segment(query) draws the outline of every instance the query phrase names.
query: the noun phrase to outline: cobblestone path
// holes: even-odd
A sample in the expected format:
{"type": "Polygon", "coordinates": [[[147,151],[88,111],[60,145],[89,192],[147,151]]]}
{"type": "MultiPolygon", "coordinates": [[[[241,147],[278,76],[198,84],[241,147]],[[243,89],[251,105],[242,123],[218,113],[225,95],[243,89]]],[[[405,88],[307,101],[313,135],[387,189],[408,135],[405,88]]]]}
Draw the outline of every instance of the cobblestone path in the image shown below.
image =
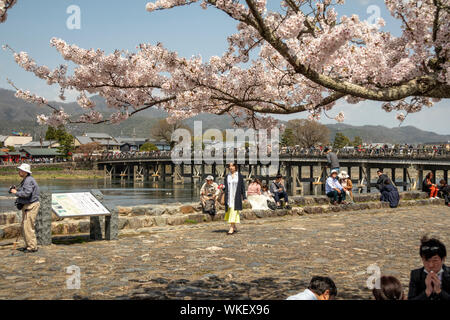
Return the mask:
{"type": "Polygon", "coordinates": [[[87,242],[85,237],[55,238],[52,246],[40,248],[37,253],[27,254],[12,250],[12,246],[0,246],[0,299],[163,299],[283,299],[304,289],[313,275],[328,275],[334,279],[338,288],[338,299],[369,299],[372,293],[366,288],[367,266],[377,264],[383,273],[398,277],[407,290],[410,270],[421,266],[418,250],[420,236],[428,234],[437,236],[450,248],[449,208],[441,206],[427,206],[396,209],[386,209],[291,217],[285,217],[247,221],[240,226],[240,232],[232,236],[226,236],[227,224],[218,222],[186,226],[152,228],[152,233],[131,237],[123,237],[116,241],[87,242]],[[77,265],[81,272],[81,289],[67,289],[66,282],[69,276],[66,272],[66,266],[77,265]]]}

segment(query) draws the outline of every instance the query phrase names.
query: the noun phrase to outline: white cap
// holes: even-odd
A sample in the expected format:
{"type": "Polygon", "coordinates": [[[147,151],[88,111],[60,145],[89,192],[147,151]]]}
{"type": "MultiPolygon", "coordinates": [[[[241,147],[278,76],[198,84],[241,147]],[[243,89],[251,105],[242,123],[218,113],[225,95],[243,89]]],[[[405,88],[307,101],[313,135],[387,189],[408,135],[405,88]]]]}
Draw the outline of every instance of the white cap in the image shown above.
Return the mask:
{"type": "Polygon", "coordinates": [[[209,175],[210,176],[207,176],[206,180],[214,180],[213,176],[209,175]]]}
{"type": "Polygon", "coordinates": [[[339,178],[344,179],[349,178],[349,176],[346,171],[342,171],[339,175],[339,178]]]}
{"type": "Polygon", "coordinates": [[[24,164],[22,164],[17,168],[20,170],[30,174],[32,173],[31,170],[30,165],[28,164],[22,163],[24,164]]]}
{"type": "Polygon", "coordinates": [[[331,174],[336,173],[338,173],[338,171],[334,169],[334,170],[331,171],[331,174]]]}

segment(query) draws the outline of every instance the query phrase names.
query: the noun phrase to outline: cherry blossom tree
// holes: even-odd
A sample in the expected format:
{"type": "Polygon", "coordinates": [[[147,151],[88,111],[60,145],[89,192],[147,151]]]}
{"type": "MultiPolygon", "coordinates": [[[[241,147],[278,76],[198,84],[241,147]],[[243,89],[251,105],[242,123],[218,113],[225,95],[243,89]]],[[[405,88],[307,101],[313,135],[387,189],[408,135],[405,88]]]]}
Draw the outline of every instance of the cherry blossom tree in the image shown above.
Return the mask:
{"type": "MultiPolygon", "coordinates": [[[[355,105],[364,100],[379,101],[382,108],[388,112],[397,111],[397,119],[403,121],[408,113],[419,112],[424,106],[429,107],[442,99],[450,99],[450,0],[385,0],[385,4],[393,16],[402,22],[402,34],[398,37],[383,31],[384,21],[380,18],[377,25],[371,25],[355,15],[338,17],[336,6],[344,4],[344,0],[280,0],[280,10],[269,11],[265,0],[159,0],[147,4],[146,10],[150,12],[181,6],[200,5],[205,9],[212,8],[222,11],[238,22],[236,33],[228,37],[228,49],[220,56],[214,56],[205,62],[199,56],[186,59],[158,44],[140,44],[136,53],[118,50],[108,56],[101,50],[83,49],[55,37],[50,43],[65,59],[78,65],[70,76],[66,66],[62,65],[53,70],[39,65],[26,53],[13,51],[15,60],[20,66],[48,83],[60,85],[62,100],[67,89],[79,91],[78,104],[87,111],[77,120],[73,120],[62,110],[55,108],[51,116],[38,116],[40,122],[55,125],[67,122],[120,122],[136,113],[151,107],[163,108],[170,114],[170,120],[181,119],[205,112],[231,115],[239,126],[270,127],[277,123],[270,115],[308,112],[312,120],[332,109],[340,99],[355,105]],[[95,110],[95,105],[87,96],[91,94],[97,94],[105,98],[108,105],[117,110],[108,120],[95,110]]],[[[49,104],[44,98],[16,88],[18,97],[40,104],[49,104]]],[[[344,121],[344,114],[340,112],[335,118],[338,122],[344,121]]]]}
{"type": "Polygon", "coordinates": [[[7,19],[7,11],[13,7],[16,3],[18,1],[14,0],[0,0],[0,23],[2,23],[6,21],[7,19]]]}

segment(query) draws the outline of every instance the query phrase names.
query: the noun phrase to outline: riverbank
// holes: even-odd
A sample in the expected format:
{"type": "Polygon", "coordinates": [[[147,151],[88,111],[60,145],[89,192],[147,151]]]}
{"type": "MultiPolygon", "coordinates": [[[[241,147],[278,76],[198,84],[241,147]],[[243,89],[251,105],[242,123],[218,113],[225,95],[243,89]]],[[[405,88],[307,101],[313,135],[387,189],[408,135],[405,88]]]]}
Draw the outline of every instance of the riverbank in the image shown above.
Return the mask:
{"type": "MultiPolygon", "coordinates": [[[[59,167],[48,167],[44,168],[32,168],[33,176],[37,181],[48,180],[65,180],[69,179],[76,180],[91,180],[104,178],[103,171],[95,170],[71,169],[59,167]]],[[[7,167],[9,168],[0,168],[0,181],[17,181],[18,177],[17,168],[7,167]]]]}

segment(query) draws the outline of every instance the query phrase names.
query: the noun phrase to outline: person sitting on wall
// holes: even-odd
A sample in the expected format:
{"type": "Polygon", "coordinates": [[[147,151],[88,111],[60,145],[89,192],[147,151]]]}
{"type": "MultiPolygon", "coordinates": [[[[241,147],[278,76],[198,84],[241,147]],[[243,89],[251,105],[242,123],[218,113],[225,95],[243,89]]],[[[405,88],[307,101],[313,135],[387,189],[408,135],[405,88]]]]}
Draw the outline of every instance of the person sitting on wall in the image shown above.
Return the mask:
{"type": "Polygon", "coordinates": [[[262,193],[261,181],[259,179],[255,178],[252,183],[250,183],[248,188],[247,193],[248,200],[252,207],[252,210],[267,210],[269,209],[267,201],[267,199],[262,193]]]}
{"type": "Polygon", "coordinates": [[[411,271],[408,298],[410,300],[450,300],[450,268],[444,264],[446,256],[446,247],[441,241],[435,238],[429,238],[425,236],[421,240],[421,245],[419,251],[419,253],[423,263],[423,267],[411,271]]]}
{"type": "Polygon", "coordinates": [[[376,187],[381,193],[381,190],[384,186],[385,185],[385,181],[390,181],[389,177],[385,174],[384,175],[383,168],[382,170],[381,168],[377,170],[378,179],[376,183],[376,187]]]}
{"type": "Polygon", "coordinates": [[[262,186],[262,196],[264,196],[267,202],[268,207],[272,210],[276,210],[277,208],[276,202],[274,198],[267,185],[265,184],[263,185],[262,186]]]}
{"type": "Polygon", "coordinates": [[[398,206],[400,198],[399,196],[398,189],[394,186],[392,185],[390,180],[389,179],[385,180],[384,179],[384,184],[380,190],[381,194],[380,201],[385,202],[389,202],[391,208],[395,208],[398,206]]]}
{"type": "Polygon", "coordinates": [[[445,180],[441,179],[440,182],[438,194],[438,196],[445,199],[445,205],[449,206],[450,208],[450,187],[445,180]]]}
{"type": "Polygon", "coordinates": [[[422,186],[422,191],[427,193],[431,199],[437,199],[438,189],[437,185],[433,183],[434,179],[434,176],[432,172],[429,172],[423,181],[422,186]]]}
{"type": "Polygon", "coordinates": [[[277,174],[275,182],[274,180],[270,186],[270,191],[272,194],[275,200],[279,210],[283,207],[281,207],[280,199],[284,197],[285,204],[287,209],[291,209],[290,208],[288,200],[288,195],[286,191],[286,189],[282,182],[282,178],[283,178],[281,174],[277,174]]]}
{"type": "Polygon", "coordinates": [[[220,191],[218,187],[217,183],[214,182],[214,178],[211,175],[207,176],[206,181],[201,188],[200,193],[200,198],[203,210],[203,212],[212,215],[210,216],[214,216],[216,213],[216,201],[220,191]]]}
{"type": "Polygon", "coordinates": [[[327,178],[325,187],[326,191],[326,195],[331,199],[331,204],[335,205],[338,204],[345,204],[346,193],[344,189],[339,182],[337,178],[338,173],[336,170],[332,170],[331,175],[327,178]]]}
{"type": "Polygon", "coordinates": [[[344,189],[346,193],[346,194],[354,203],[353,195],[353,191],[352,193],[353,188],[353,184],[349,176],[345,170],[338,174],[339,182],[344,189]]]}

